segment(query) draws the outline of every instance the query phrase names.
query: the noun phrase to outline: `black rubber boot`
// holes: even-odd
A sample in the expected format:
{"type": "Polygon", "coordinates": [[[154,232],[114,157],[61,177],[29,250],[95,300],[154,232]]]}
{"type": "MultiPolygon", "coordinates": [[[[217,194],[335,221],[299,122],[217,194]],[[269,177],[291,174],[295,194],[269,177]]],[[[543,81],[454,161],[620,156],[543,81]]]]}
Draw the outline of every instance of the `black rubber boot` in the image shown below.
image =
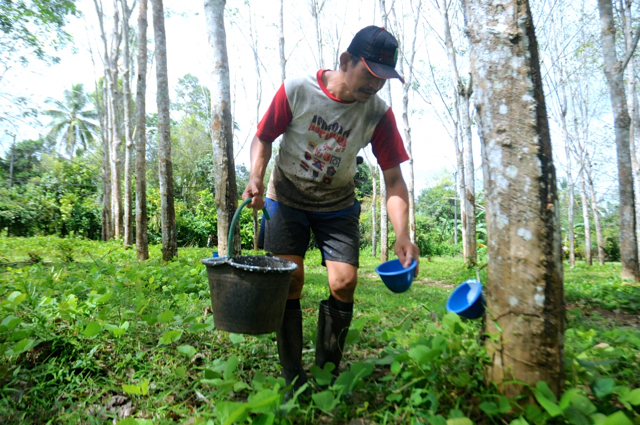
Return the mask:
{"type": "Polygon", "coordinates": [[[315,363],[323,369],[326,363],[331,362],[336,366],[332,373],[337,376],[349,327],[354,313],[342,311],[329,307],[327,300],[323,300],[320,304],[318,322],[317,340],[316,344],[315,363]]]}
{"type": "Polygon", "coordinates": [[[307,380],[306,374],[302,366],[302,346],[303,342],[302,321],[302,312],[298,309],[285,310],[283,322],[280,328],[276,333],[278,350],[280,362],[283,368],[282,376],[284,377],[287,385],[290,385],[296,377],[298,378],[294,384],[293,391],[298,390],[307,380]]]}

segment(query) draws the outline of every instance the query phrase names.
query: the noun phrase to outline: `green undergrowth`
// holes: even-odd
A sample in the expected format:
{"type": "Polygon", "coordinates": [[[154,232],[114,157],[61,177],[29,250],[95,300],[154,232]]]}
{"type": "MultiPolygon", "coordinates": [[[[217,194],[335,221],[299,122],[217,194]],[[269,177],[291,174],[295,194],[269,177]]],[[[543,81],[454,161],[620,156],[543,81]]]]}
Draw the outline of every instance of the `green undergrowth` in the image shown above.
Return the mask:
{"type": "Polygon", "coordinates": [[[79,239],[37,238],[0,238],[0,423],[121,423],[306,424],[327,423],[396,424],[425,423],[441,425],[490,424],[640,424],[638,288],[620,281],[620,265],[565,267],[565,289],[567,305],[566,358],[566,391],[558,400],[544,382],[531,389],[531,400],[514,400],[501,396],[481,375],[488,359],[483,347],[481,323],[446,313],[445,302],[455,285],[477,274],[465,268],[460,258],[422,259],[419,275],[408,292],[396,295],[386,289],[373,270],[378,262],[363,250],[353,319],[341,372],[334,381],[330,364],[323,370],[313,366],[317,304],[329,294],[318,251],[311,251],[305,261],[307,282],[301,302],[304,316],[304,364],[311,377],[307,391],[285,401],[284,379],[280,378],[274,334],[248,337],[215,330],[205,269],[200,260],[211,255],[211,249],[180,249],[178,260],[162,264],[159,246],[151,246],[151,260],[139,264],[134,249],[123,249],[117,242],[101,243],[79,239]]]}

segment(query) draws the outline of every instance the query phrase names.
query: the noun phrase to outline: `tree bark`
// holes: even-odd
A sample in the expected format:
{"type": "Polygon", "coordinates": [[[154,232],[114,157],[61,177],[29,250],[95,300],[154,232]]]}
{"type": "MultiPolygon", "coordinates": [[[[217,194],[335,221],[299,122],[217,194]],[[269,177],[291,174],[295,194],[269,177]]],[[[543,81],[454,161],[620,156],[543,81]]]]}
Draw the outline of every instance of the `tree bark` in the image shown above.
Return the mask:
{"type": "Polygon", "coordinates": [[[138,66],[136,101],[136,181],[136,248],[138,260],[143,261],[149,258],[146,200],[146,101],[147,47],[147,0],[139,0],[138,33],[138,54],[137,58],[138,66]]]}
{"type": "MultiPolygon", "coordinates": [[[[588,207],[588,198],[586,190],[585,180],[584,176],[585,172],[583,163],[583,168],[580,174],[580,183],[581,201],[583,217],[585,240],[585,259],[588,266],[592,266],[592,253],[591,246],[592,248],[591,238],[590,217],[588,207]]],[[[583,159],[584,164],[585,159],[583,159]]]]}
{"type": "Polygon", "coordinates": [[[102,79],[102,108],[100,113],[102,149],[102,183],[103,187],[102,202],[102,240],[107,241],[113,238],[114,235],[111,206],[111,180],[110,157],[110,141],[108,118],[108,112],[107,85],[106,78],[102,79]]]}
{"type": "MultiPolygon", "coordinates": [[[[413,81],[413,69],[416,50],[416,41],[421,5],[421,0],[419,0],[416,10],[412,10],[414,17],[413,39],[411,44],[410,57],[408,60],[403,56],[407,63],[408,73],[404,76],[405,82],[403,85],[403,112],[402,114],[406,149],[409,156],[407,185],[409,201],[409,217],[410,235],[411,241],[415,243],[416,237],[415,200],[414,179],[414,163],[412,150],[411,127],[409,121],[409,93],[411,89],[413,81]]],[[[413,9],[413,2],[409,2],[412,9],[413,9]]],[[[401,73],[403,67],[401,59],[401,73]]]]}
{"type": "MultiPolygon", "coordinates": [[[[256,75],[256,123],[258,123],[260,118],[260,112],[262,89],[262,82],[260,68],[260,64],[257,47],[258,49],[258,41],[257,26],[252,22],[253,16],[250,3],[248,2],[250,18],[250,37],[252,45],[256,75]]],[[[253,223],[253,247],[254,251],[258,250],[259,229],[258,218],[258,213],[256,209],[252,209],[253,223]]],[[[285,43],[283,39],[281,43],[285,43]]],[[[282,81],[284,83],[284,77],[282,81]]]]}
{"type": "Polygon", "coordinates": [[[624,85],[622,64],[617,58],[615,47],[615,31],[613,21],[612,4],[611,0],[598,0],[598,7],[600,15],[602,49],[604,60],[604,71],[609,88],[609,92],[614,115],[615,136],[618,166],[619,202],[619,229],[620,251],[622,266],[622,279],[631,279],[635,282],[640,282],[640,273],[638,261],[638,250],[635,221],[635,198],[633,188],[633,176],[631,162],[629,128],[630,130],[630,119],[628,111],[624,85]]]}
{"type": "Polygon", "coordinates": [[[311,13],[313,18],[315,28],[316,36],[318,59],[318,69],[324,69],[324,64],[322,48],[323,41],[322,40],[322,32],[321,25],[319,21],[319,15],[321,12],[324,5],[324,0],[310,0],[311,13]]]}
{"type": "Polygon", "coordinates": [[[204,4],[209,46],[212,52],[212,61],[210,70],[212,85],[211,91],[212,113],[211,129],[214,161],[217,166],[215,168],[216,200],[218,223],[218,250],[220,254],[230,256],[240,252],[239,228],[236,227],[234,247],[227,247],[227,239],[232,217],[237,207],[237,195],[233,149],[231,103],[229,70],[224,19],[225,0],[205,0],[204,4]]]}
{"type": "Polygon", "coordinates": [[[444,38],[452,81],[457,99],[456,105],[459,113],[462,144],[462,155],[464,163],[464,168],[460,177],[464,176],[462,196],[462,209],[464,256],[465,263],[472,264],[477,263],[476,234],[475,193],[475,178],[472,148],[471,120],[470,115],[470,99],[472,92],[472,79],[469,80],[469,85],[465,85],[460,77],[450,28],[448,11],[449,3],[445,0],[441,0],[440,9],[444,26],[444,38]]]}
{"type": "Polygon", "coordinates": [[[129,30],[129,21],[132,11],[127,4],[127,0],[120,0],[123,16],[122,20],[124,44],[123,45],[123,65],[124,71],[122,79],[124,102],[124,119],[125,141],[124,185],[124,246],[130,246],[133,242],[132,198],[133,155],[134,149],[131,128],[131,117],[132,113],[131,108],[130,73],[129,30]]]}
{"type": "Polygon", "coordinates": [[[285,50],[284,27],[284,0],[280,0],[279,15],[279,32],[278,36],[279,52],[280,63],[281,77],[281,81],[284,81],[286,77],[286,63],[285,50]]]}
{"type": "Polygon", "coordinates": [[[377,201],[377,175],[378,167],[374,165],[370,167],[371,171],[372,183],[372,192],[373,190],[372,199],[372,208],[371,206],[372,214],[372,257],[376,258],[377,254],[377,223],[376,219],[377,201]]]}
{"type": "MultiPolygon", "coordinates": [[[[380,200],[381,198],[380,207],[380,261],[384,262],[388,261],[388,250],[389,246],[388,239],[388,215],[386,201],[386,185],[382,171],[380,168],[380,200]]],[[[382,17],[383,27],[388,28],[388,14],[386,10],[385,0],[380,0],[380,5],[382,17]]],[[[390,108],[392,107],[392,99],[391,95],[390,84],[385,84],[384,90],[382,92],[390,108]]]]}
{"type": "MultiPolygon", "coordinates": [[[[627,72],[628,102],[629,113],[631,121],[629,143],[632,168],[635,190],[635,215],[636,237],[640,256],[640,164],[637,157],[636,144],[637,140],[640,135],[640,115],[638,97],[636,89],[635,64],[633,58],[628,63],[626,71],[627,72]]],[[[634,49],[632,36],[633,32],[632,27],[631,0],[625,0],[623,13],[624,21],[625,53],[628,54],[634,49]]]]}
{"type": "Polygon", "coordinates": [[[528,393],[527,387],[509,382],[516,380],[532,386],[539,381],[547,381],[555,394],[561,394],[564,378],[564,306],[561,241],[558,202],[548,122],[539,64],[538,49],[528,0],[464,0],[465,19],[471,46],[471,68],[476,87],[476,106],[482,147],[488,234],[487,302],[486,333],[493,336],[485,341],[490,363],[486,369],[487,380],[497,384],[501,391],[511,397],[528,393]]]}
{"type": "Polygon", "coordinates": [[[112,187],[112,208],[114,225],[115,237],[119,237],[123,235],[122,181],[123,165],[122,158],[122,128],[120,103],[121,99],[118,88],[119,74],[118,63],[120,52],[120,45],[122,38],[119,21],[119,9],[117,0],[114,0],[113,4],[114,10],[114,14],[113,18],[114,24],[112,40],[115,40],[110,56],[109,65],[109,83],[111,99],[111,138],[111,165],[112,187]]]}
{"type": "Polygon", "coordinates": [[[158,148],[159,180],[161,203],[161,219],[163,260],[168,261],[177,255],[177,241],[174,200],[174,188],[171,151],[170,118],[169,107],[170,103],[168,85],[166,42],[163,5],[162,0],[152,0],[153,20],[155,43],[157,90],[156,96],[158,115],[158,148]]]}
{"type": "Polygon", "coordinates": [[[599,264],[603,266],[605,261],[604,254],[604,240],[600,222],[599,211],[595,190],[595,187],[593,179],[593,173],[589,156],[587,151],[585,151],[585,169],[589,191],[589,198],[594,219],[594,225],[596,233],[597,248],[598,254],[599,264]]]}

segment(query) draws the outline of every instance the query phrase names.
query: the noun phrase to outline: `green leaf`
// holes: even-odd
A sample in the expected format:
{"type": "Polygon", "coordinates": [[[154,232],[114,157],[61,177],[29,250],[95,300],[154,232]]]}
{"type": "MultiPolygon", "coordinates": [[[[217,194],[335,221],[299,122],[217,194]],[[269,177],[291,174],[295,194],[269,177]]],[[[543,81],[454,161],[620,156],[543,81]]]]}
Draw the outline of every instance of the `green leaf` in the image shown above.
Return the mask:
{"type": "Polygon", "coordinates": [[[239,362],[238,358],[234,355],[227,360],[224,371],[223,376],[225,380],[229,380],[233,377],[238,366],[239,362]]]}
{"type": "Polygon", "coordinates": [[[562,411],[558,405],[551,401],[547,398],[545,396],[542,392],[538,390],[534,390],[534,395],[539,404],[548,412],[551,417],[555,417],[561,415],[562,411]]]}
{"type": "Polygon", "coordinates": [[[372,364],[359,362],[352,364],[350,371],[356,376],[356,379],[362,379],[369,376],[373,373],[374,367],[372,364]]]}
{"type": "Polygon", "coordinates": [[[600,413],[595,413],[589,416],[592,421],[594,425],[604,425],[607,419],[607,418],[604,414],[600,413]]]}
{"type": "Polygon", "coordinates": [[[122,389],[125,393],[130,394],[138,394],[138,395],[142,394],[141,387],[137,385],[133,385],[123,384],[122,389]]]}
{"type": "Polygon", "coordinates": [[[160,314],[157,318],[159,323],[170,323],[174,317],[174,313],[170,310],[165,310],[164,312],[160,314]]]}
{"type": "Polygon", "coordinates": [[[112,294],[111,292],[107,292],[96,300],[96,304],[102,304],[108,302],[111,298],[112,294]]]}
{"type": "Polygon", "coordinates": [[[568,390],[561,396],[559,407],[563,410],[565,410],[571,403],[571,401],[574,397],[575,396],[580,393],[580,390],[576,388],[572,388],[568,390]]]}
{"type": "Polygon", "coordinates": [[[604,397],[613,393],[615,385],[614,379],[610,378],[598,378],[595,383],[593,388],[595,396],[599,398],[604,397]]]}
{"type": "Polygon", "coordinates": [[[326,390],[319,393],[312,394],[312,398],[315,403],[322,411],[326,413],[330,413],[337,405],[339,401],[335,399],[333,394],[330,390],[326,390]]]}
{"type": "Polygon", "coordinates": [[[24,294],[18,291],[15,291],[11,293],[7,299],[12,303],[13,307],[17,307],[20,303],[26,299],[26,294],[24,294]]]}
{"type": "Polygon", "coordinates": [[[597,409],[594,405],[589,398],[582,394],[578,394],[573,396],[571,400],[571,406],[583,414],[588,416],[597,411],[597,409]]]}
{"type": "Polygon", "coordinates": [[[627,416],[624,412],[620,411],[618,411],[608,416],[604,423],[604,425],[633,425],[633,423],[627,416]]]}
{"type": "Polygon", "coordinates": [[[310,368],[310,371],[315,379],[317,384],[321,386],[325,386],[330,384],[333,379],[333,375],[329,372],[323,369],[316,365],[315,365],[310,368]]]}
{"type": "Polygon", "coordinates": [[[548,383],[543,381],[539,381],[536,383],[536,387],[542,394],[546,399],[556,404],[557,400],[556,396],[553,392],[549,387],[548,383]]]}
{"type": "Polygon", "coordinates": [[[480,409],[486,413],[486,414],[491,416],[495,415],[499,413],[499,409],[497,404],[494,402],[488,401],[484,401],[486,402],[483,402],[479,405],[480,409]]]}
{"type": "Polygon", "coordinates": [[[19,341],[11,348],[5,351],[5,356],[11,356],[18,355],[24,352],[28,351],[40,342],[35,340],[26,338],[19,341]]]}
{"type": "Polygon", "coordinates": [[[635,406],[639,406],[640,404],[640,388],[638,388],[631,391],[626,395],[623,397],[621,397],[621,400],[625,401],[635,406]]]}
{"type": "Polygon", "coordinates": [[[192,357],[197,353],[197,349],[194,347],[190,345],[181,345],[177,347],[178,352],[179,352],[188,358],[192,357]]]}
{"type": "Polygon", "coordinates": [[[237,344],[239,344],[245,341],[244,335],[240,334],[229,333],[229,338],[234,345],[237,344]]]}
{"type": "Polygon", "coordinates": [[[464,417],[466,418],[461,418],[447,419],[446,423],[448,424],[446,425],[474,425],[474,423],[471,419],[464,417]]]}
{"type": "Polygon", "coordinates": [[[95,336],[102,331],[102,327],[98,322],[92,321],[90,322],[89,322],[85,328],[84,333],[83,331],[84,336],[90,338],[95,336]]]}
{"type": "Polygon", "coordinates": [[[210,326],[211,325],[209,325],[205,323],[194,323],[196,324],[192,324],[188,329],[192,332],[198,332],[203,330],[210,326]]]}
{"type": "Polygon", "coordinates": [[[524,418],[520,417],[510,422],[510,425],[529,425],[529,424],[524,418]]]}
{"type": "Polygon", "coordinates": [[[146,395],[148,394],[149,386],[149,380],[146,380],[142,382],[140,387],[142,395],[146,395]]]}
{"type": "Polygon", "coordinates": [[[402,365],[400,362],[396,361],[395,360],[391,366],[390,370],[392,374],[396,375],[400,373],[402,369],[402,365]]]}
{"type": "Polygon", "coordinates": [[[504,396],[499,396],[499,411],[501,414],[505,414],[511,410],[511,405],[508,398],[504,396]]]}
{"type": "Polygon", "coordinates": [[[273,413],[270,413],[263,415],[256,418],[252,420],[252,425],[271,425],[274,423],[275,419],[275,415],[273,413]]]}
{"type": "Polygon", "coordinates": [[[442,354],[442,350],[438,349],[430,349],[423,345],[418,345],[409,351],[409,356],[417,363],[421,365],[426,364],[430,364],[431,362],[442,354]]]}
{"type": "Polygon", "coordinates": [[[182,366],[178,366],[175,371],[175,375],[179,378],[184,378],[182,377],[186,376],[186,368],[182,366]]]}
{"type": "Polygon", "coordinates": [[[6,326],[7,330],[11,331],[15,330],[15,329],[22,321],[21,319],[12,315],[8,315],[2,322],[1,325],[6,326]]]}
{"type": "Polygon", "coordinates": [[[165,331],[158,344],[165,345],[169,344],[173,342],[177,342],[180,338],[182,334],[182,330],[168,330],[170,331],[165,331]]]}
{"type": "Polygon", "coordinates": [[[573,406],[568,406],[563,412],[563,416],[573,425],[591,425],[591,421],[588,416],[581,412],[573,406]]]}

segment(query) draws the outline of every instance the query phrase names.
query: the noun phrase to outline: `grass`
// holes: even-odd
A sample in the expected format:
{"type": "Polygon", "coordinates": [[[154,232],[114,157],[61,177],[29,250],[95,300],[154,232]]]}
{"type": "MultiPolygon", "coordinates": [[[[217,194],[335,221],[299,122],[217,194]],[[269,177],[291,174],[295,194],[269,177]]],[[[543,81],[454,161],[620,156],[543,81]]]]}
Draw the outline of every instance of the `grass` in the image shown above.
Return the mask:
{"type": "Polygon", "coordinates": [[[506,399],[482,379],[482,365],[486,360],[480,337],[480,322],[463,321],[445,311],[445,301],[455,285],[476,275],[464,267],[460,258],[422,259],[419,276],[408,293],[394,294],[387,290],[373,270],[379,261],[363,250],[353,322],[339,380],[332,384],[327,372],[312,367],[318,302],[329,297],[325,273],[316,250],[306,257],[306,285],[301,302],[304,316],[304,365],[313,373],[312,397],[284,401],[274,335],[244,336],[214,330],[206,274],[200,260],[211,255],[211,249],[181,248],[178,260],[163,265],[159,246],[150,247],[151,260],[139,264],[132,249],[125,249],[115,242],[106,243],[50,237],[0,238],[0,363],[0,423],[314,423],[418,423],[447,424],[486,423],[596,423],[603,419],[639,422],[640,334],[638,330],[639,288],[620,282],[620,264],[587,267],[582,263],[572,269],[565,265],[565,288],[567,304],[566,363],[568,395],[558,402],[541,387],[535,394],[541,406],[506,399]],[[538,394],[559,410],[539,399],[538,394]]]}

